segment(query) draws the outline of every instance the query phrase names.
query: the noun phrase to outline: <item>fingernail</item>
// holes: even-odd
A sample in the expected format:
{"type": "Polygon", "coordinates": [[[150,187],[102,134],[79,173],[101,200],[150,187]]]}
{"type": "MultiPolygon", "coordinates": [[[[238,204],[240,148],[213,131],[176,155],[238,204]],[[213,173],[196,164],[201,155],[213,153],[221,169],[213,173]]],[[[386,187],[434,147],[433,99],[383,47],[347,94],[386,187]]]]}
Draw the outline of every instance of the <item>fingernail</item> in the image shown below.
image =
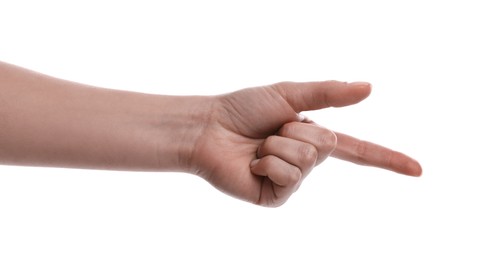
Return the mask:
{"type": "Polygon", "coordinates": [[[260,159],[257,159],[253,160],[250,164],[251,167],[253,167],[258,164],[258,163],[260,159]]]}
{"type": "Polygon", "coordinates": [[[298,120],[299,122],[308,123],[313,123],[313,121],[311,119],[306,116],[302,114],[297,114],[298,120]]]}
{"type": "Polygon", "coordinates": [[[347,84],[350,86],[371,86],[371,84],[367,82],[361,82],[357,81],[359,82],[354,82],[347,84]]]}

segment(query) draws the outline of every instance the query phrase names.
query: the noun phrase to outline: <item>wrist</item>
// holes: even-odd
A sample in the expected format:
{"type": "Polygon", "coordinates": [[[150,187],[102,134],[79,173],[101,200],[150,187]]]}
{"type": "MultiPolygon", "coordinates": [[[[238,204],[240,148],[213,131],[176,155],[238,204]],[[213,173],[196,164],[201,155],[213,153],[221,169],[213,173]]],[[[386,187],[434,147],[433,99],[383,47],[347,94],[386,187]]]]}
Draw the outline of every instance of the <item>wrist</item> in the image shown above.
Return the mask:
{"type": "Polygon", "coordinates": [[[2,120],[0,135],[0,163],[6,164],[97,169],[155,171],[193,171],[191,159],[195,144],[206,124],[213,98],[209,97],[184,97],[162,96],[94,87],[55,78],[6,64],[0,63],[0,75],[2,82],[0,98],[7,102],[0,102],[0,116],[2,120]]]}
{"type": "Polygon", "coordinates": [[[154,153],[157,159],[157,170],[162,171],[179,171],[193,173],[196,167],[193,158],[196,144],[202,135],[209,121],[214,101],[214,97],[202,96],[156,96],[156,111],[150,124],[150,128],[149,132],[152,136],[147,139],[155,140],[155,149],[154,153]]]}

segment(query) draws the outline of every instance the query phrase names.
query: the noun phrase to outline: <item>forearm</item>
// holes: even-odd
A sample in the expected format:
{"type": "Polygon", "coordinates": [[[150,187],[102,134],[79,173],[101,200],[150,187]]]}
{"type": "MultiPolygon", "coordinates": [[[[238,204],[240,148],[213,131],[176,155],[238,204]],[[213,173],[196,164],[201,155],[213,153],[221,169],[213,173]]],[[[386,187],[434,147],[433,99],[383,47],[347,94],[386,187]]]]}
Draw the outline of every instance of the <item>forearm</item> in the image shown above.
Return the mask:
{"type": "Polygon", "coordinates": [[[9,65],[0,63],[0,163],[6,164],[123,170],[187,171],[188,166],[188,158],[196,138],[200,133],[197,128],[202,114],[205,97],[178,97],[154,95],[108,89],[97,88],[53,78],[9,65]]]}

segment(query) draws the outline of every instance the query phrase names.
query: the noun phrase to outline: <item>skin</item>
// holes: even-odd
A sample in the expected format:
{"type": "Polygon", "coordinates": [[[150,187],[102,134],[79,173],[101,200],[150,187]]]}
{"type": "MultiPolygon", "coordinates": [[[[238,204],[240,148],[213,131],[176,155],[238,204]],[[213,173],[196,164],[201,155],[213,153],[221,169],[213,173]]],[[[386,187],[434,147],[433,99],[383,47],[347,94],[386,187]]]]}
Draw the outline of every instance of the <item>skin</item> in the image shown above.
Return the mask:
{"type": "Polygon", "coordinates": [[[318,165],[330,156],[359,164],[378,167],[410,176],[420,176],[422,171],[418,162],[406,155],[378,145],[327,129],[300,115],[301,111],[347,106],[360,102],[370,94],[371,85],[363,82],[349,83],[334,81],[298,83],[284,82],[268,86],[249,88],[228,94],[213,96],[172,96],[156,95],[94,87],[55,78],[12,65],[0,62],[0,164],[139,171],[175,171],[193,173],[203,178],[223,192],[240,199],[263,206],[274,207],[282,205],[298,188],[307,175],[318,165]]]}

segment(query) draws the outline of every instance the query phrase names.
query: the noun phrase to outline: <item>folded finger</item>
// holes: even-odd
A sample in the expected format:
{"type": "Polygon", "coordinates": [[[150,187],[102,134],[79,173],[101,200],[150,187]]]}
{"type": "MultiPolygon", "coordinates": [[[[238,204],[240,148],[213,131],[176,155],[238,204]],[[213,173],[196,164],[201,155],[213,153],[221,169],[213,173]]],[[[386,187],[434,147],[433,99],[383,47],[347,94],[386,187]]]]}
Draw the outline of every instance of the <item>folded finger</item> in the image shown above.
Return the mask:
{"type": "Polygon", "coordinates": [[[264,157],[256,160],[251,163],[251,172],[257,175],[267,177],[274,183],[279,186],[286,187],[294,187],[298,184],[302,177],[302,174],[299,168],[275,156],[271,155],[268,155],[264,157]]]}
{"type": "Polygon", "coordinates": [[[337,141],[336,135],[331,131],[323,127],[314,124],[297,122],[286,123],[278,132],[278,135],[296,140],[313,145],[318,153],[317,158],[315,165],[319,164],[327,158],[332,152],[335,149],[337,141]]]}
{"type": "Polygon", "coordinates": [[[256,175],[265,177],[262,182],[260,198],[258,202],[260,205],[277,206],[282,204],[287,201],[290,196],[298,189],[302,179],[302,174],[299,168],[293,165],[288,163],[277,157],[272,155],[268,155],[262,158],[252,161],[250,167],[252,173],[256,175]]]}
{"type": "Polygon", "coordinates": [[[267,138],[259,148],[257,152],[257,157],[261,158],[268,155],[273,155],[299,168],[301,172],[306,174],[310,172],[315,165],[318,158],[318,152],[314,145],[297,140],[285,137],[275,135],[267,138]]]}

